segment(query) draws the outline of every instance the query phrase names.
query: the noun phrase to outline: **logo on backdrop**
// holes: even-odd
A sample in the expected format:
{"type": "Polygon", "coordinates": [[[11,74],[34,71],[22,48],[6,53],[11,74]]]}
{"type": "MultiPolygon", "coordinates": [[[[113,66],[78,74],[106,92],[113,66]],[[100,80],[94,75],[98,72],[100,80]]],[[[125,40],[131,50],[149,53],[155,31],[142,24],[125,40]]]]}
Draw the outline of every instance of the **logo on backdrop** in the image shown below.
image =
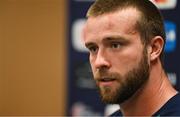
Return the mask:
{"type": "Polygon", "coordinates": [[[150,0],[160,9],[174,9],[175,8],[177,4],[177,0],[150,0]]]}
{"type": "Polygon", "coordinates": [[[175,23],[169,21],[165,21],[165,27],[166,35],[166,39],[165,52],[171,52],[175,51],[176,47],[176,27],[175,23]]]}
{"type": "Polygon", "coordinates": [[[83,43],[83,39],[82,34],[83,28],[86,20],[84,19],[79,19],[75,21],[74,20],[72,27],[72,32],[71,30],[72,34],[72,45],[75,50],[79,52],[88,52],[88,51],[83,43]]]}
{"type": "Polygon", "coordinates": [[[175,73],[168,73],[167,76],[168,74],[168,78],[173,86],[176,86],[177,84],[177,74],[175,73]]]}

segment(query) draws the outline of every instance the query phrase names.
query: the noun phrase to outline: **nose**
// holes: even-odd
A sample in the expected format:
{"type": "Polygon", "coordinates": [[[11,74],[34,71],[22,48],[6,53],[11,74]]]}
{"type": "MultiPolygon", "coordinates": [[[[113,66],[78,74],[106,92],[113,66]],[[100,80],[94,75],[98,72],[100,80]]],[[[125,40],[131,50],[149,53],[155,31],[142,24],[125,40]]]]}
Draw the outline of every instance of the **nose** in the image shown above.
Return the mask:
{"type": "Polygon", "coordinates": [[[94,64],[96,69],[106,69],[110,68],[110,62],[108,58],[108,55],[106,53],[99,50],[99,51],[96,57],[95,62],[94,64]]]}

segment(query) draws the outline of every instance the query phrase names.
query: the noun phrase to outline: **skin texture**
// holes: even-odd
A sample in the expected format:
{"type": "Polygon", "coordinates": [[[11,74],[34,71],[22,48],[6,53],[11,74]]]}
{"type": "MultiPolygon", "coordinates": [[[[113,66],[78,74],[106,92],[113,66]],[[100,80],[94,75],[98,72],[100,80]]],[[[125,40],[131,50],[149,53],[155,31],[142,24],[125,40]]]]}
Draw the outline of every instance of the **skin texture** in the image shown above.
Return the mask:
{"type": "MultiPolygon", "coordinates": [[[[159,109],[173,96],[178,92],[173,88],[169,82],[160,62],[159,56],[162,50],[164,43],[162,37],[158,36],[153,37],[150,44],[145,47],[141,41],[140,33],[135,29],[136,22],[140,17],[140,13],[134,8],[129,7],[129,8],[124,9],[94,17],[89,17],[84,28],[83,34],[85,46],[89,49],[90,53],[89,59],[90,61],[94,77],[98,87],[99,87],[101,96],[109,100],[115,95],[117,89],[122,89],[123,84],[127,81],[127,74],[131,74],[131,79],[136,78],[143,79],[143,76],[148,75],[147,81],[141,83],[140,87],[129,97],[125,100],[119,102],[123,115],[151,115],[159,109]],[[139,68],[144,67],[141,64],[145,58],[145,64],[149,67],[147,75],[142,73],[146,71],[139,70],[139,68]],[[133,74],[129,71],[135,70],[133,69],[138,69],[138,71],[141,75],[133,74]],[[137,75],[139,77],[134,77],[137,75]]],[[[109,103],[114,103],[110,101],[109,103]]]]}

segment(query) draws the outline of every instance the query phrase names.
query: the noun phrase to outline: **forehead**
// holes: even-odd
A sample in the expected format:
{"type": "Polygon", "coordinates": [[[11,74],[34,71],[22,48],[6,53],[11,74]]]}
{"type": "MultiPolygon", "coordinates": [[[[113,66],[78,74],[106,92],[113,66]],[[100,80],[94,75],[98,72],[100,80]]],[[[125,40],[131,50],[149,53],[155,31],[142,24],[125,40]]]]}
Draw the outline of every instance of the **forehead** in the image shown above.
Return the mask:
{"type": "Polygon", "coordinates": [[[118,10],[114,12],[109,13],[94,17],[89,17],[86,23],[85,28],[85,32],[92,33],[98,33],[111,30],[111,34],[112,32],[117,33],[133,33],[135,30],[135,26],[137,22],[137,21],[140,17],[140,12],[135,8],[129,7],[131,8],[127,8],[119,10],[118,10]]]}

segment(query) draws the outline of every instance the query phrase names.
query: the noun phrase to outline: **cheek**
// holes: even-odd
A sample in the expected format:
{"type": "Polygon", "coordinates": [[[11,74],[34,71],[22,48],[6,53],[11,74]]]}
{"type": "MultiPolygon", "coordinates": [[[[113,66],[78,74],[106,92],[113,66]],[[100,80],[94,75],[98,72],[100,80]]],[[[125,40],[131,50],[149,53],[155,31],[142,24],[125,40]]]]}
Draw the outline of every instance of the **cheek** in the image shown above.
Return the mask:
{"type": "Polygon", "coordinates": [[[92,68],[93,64],[92,66],[93,63],[93,59],[91,55],[89,55],[89,61],[91,65],[92,68]]]}
{"type": "Polygon", "coordinates": [[[127,73],[126,72],[137,66],[138,62],[139,63],[141,56],[139,54],[133,53],[128,53],[130,54],[125,53],[127,54],[116,55],[116,57],[113,57],[112,62],[112,63],[114,67],[113,68],[112,67],[113,71],[120,72],[122,76],[123,75],[127,73]]]}
{"type": "Polygon", "coordinates": [[[94,63],[94,59],[90,54],[89,56],[89,60],[91,67],[93,74],[95,71],[94,63]]]}

